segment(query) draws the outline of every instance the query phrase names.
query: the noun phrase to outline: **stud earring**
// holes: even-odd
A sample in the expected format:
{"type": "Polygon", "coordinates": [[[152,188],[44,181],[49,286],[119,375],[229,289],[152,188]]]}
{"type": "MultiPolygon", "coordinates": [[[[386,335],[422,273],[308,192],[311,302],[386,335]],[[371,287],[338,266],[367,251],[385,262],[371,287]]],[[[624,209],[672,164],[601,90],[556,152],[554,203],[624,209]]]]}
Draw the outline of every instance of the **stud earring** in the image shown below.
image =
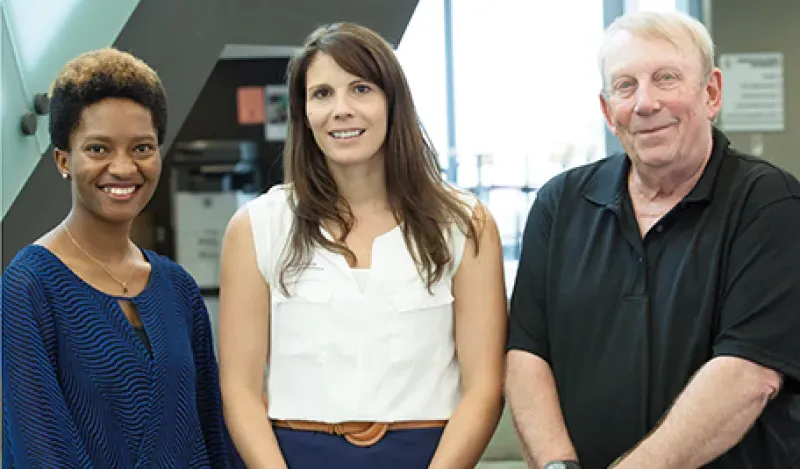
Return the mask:
{"type": "Polygon", "coordinates": [[[66,173],[62,173],[62,178],[66,180],[67,179],[69,178],[69,174],[65,172],[66,173]]]}

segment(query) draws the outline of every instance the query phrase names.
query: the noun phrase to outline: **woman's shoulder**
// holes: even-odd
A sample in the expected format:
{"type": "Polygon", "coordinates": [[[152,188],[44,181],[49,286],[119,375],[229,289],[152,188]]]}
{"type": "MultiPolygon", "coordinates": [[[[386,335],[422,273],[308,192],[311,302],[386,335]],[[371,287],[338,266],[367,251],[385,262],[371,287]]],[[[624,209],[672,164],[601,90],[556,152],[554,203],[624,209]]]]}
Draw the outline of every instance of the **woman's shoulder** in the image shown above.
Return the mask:
{"type": "Polygon", "coordinates": [[[277,184],[271,187],[265,192],[251,200],[247,202],[246,206],[251,209],[255,208],[260,209],[264,208],[273,209],[284,206],[289,207],[290,198],[293,196],[293,189],[291,184],[287,184],[277,184]]]}
{"type": "Polygon", "coordinates": [[[180,286],[192,290],[196,289],[196,282],[192,276],[182,265],[170,258],[162,254],[146,249],[142,249],[150,264],[154,275],[164,276],[180,286]]]}
{"type": "Polygon", "coordinates": [[[462,218],[464,213],[470,218],[470,222],[481,226],[486,220],[488,214],[480,199],[476,194],[472,192],[449,183],[446,183],[445,190],[454,201],[460,205],[460,210],[456,211],[453,207],[449,214],[452,218],[452,223],[458,226],[460,230],[464,230],[464,223],[467,221],[462,218]]]}
{"type": "Polygon", "coordinates": [[[256,232],[272,227],[270,229],[285,227],[291,220],[292,209],[291,198],[295,195],[291,184],[278,184],[273,186],[264,193],[253,199],[247,202],[243,208],[247,213],[251,225],[256,232]]]}
{"type": "Polygon", "coordinates": [[[159,292],[163,300],[165,295],[181,300],[170,303],[175,313],[190,320],[198,312],[196,306],[203,301],[203,294],[195,278],[184,266],[168,257],[148,250],[144,250],[151,264],[153,277],[152,282],[148,290],[152,292],[159,292]]]}
{"type": "Polygon", "coordinates": [[[42,244],[37,243],[33,243],[27,245],[18,251],[9,265],[36,265],[42,263],[55,263],[57,259],[54,253],[49,248],[42,244]]]}
{"type": "Polygon", "coordinates": [[[43,306],[52,295],[48,293],[59,292],[58,298],[62,298],[64,292],[72,287],[65,283],[70,277],[62,274],[66,268],[56,256],[44,246],[36,244],[31,244],[20,250],[4,270],[0,282],[2,292],[0,301],[3,303],[4,317],[13,316],[14,306],[27,310],[36,305],[43,306]]]}
{"type": "Polygon", "coordinates": [[[4,283],[8,281],[12,282],[19,279],[19,277],[26,277],[30,280],[43,281],[54,278],[50,274],[54,271],[63,267],[61,261],[47,247],[37,244],[30,244],[21,249],[17,253],[3,272],[3,279],[4,283]]]}

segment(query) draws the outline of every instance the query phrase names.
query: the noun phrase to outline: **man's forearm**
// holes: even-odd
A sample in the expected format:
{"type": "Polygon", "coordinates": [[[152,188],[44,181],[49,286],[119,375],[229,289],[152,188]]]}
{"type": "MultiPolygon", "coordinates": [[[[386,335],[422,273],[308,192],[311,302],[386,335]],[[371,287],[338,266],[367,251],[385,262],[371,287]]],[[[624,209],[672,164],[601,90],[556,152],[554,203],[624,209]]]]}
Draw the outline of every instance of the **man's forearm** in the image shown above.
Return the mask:
{"type": "Polygon", "coordinates": [[[565,425],[552,372],[548,364],[540,358],[522,351],[512,351],[508,353],[506,389],[507,399],[517,431],[521,441],[526,461],[536,469],[543,467],[547,462],[555,460],[577,460],[577,456],[565,425]]]}
{"type": "Polygon", "coordinates": [[[659,427],[616,465],[611,467],[622,469],[647,467],[654,469],[682,469],[699,468],[718,458],[741,440],[759,416],[768,402],[780,390],[780,378],[778,374],[737,358],[721,357],[711,361],[701,368],[677,400],[659,427]]]}

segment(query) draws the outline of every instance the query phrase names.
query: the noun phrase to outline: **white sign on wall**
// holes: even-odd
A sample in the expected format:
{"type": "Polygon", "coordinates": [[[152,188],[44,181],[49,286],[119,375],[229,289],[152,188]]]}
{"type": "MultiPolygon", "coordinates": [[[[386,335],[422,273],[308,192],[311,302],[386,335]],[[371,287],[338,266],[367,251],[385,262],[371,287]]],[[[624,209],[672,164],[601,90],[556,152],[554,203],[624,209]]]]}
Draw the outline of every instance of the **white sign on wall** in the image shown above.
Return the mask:
{"type": "Polygon", "coordinates": [[[721,54],[719,62],[723,77],[723,101],[720,119],[722,130],[737,132],[765,132],[785,130],[785,114],[783,57],[783,53],[742,53],[740,54],[721,54]]]}

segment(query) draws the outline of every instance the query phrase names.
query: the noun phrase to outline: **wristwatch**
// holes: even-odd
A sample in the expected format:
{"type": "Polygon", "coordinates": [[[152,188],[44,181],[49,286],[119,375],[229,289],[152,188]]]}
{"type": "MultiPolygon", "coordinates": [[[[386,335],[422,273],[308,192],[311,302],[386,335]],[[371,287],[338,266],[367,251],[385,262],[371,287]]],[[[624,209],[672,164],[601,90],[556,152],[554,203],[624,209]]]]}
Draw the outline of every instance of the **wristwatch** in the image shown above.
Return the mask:
{"type": "Polygon", "coordinates": [[[582,469],[578,461],[570,460],[566,461],[553,461],[549,462],[545,465],[544,469],[582,469]]]}

